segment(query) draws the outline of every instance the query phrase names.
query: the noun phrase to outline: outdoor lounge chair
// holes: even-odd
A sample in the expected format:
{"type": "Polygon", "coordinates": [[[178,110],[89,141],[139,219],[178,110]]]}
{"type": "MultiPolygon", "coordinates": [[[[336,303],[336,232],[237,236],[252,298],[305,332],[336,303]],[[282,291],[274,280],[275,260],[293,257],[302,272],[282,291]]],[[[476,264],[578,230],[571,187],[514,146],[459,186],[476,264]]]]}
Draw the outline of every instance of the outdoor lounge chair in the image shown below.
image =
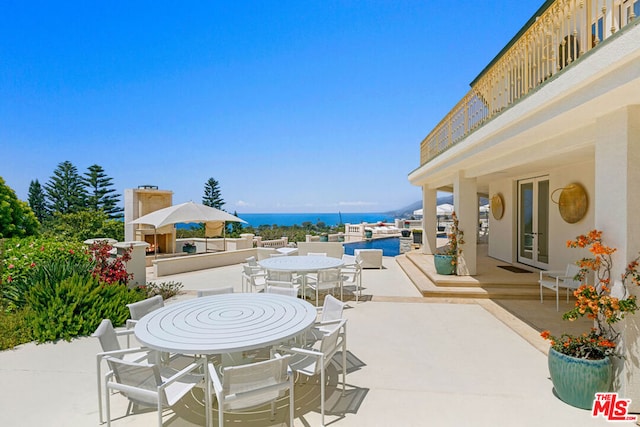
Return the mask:
{"type": "Polygon", "coordinates": [[[256,407],[271,403],[271,419],[275,419],[275,401],[288,390],[289,394],[289,425],[293,426],[294,412],[294,386],[293,375],[288,366],[291,355],[281,356],[275,353],[271,359],[244,365],[226,367],[222,369],[222,379],[218,374],[215,366],[211,362],[208,369],[211,380],[207,382],[208,387],[207,394],[212,395],[211,385],[218,401],[219,415],[219,427],[224,427],[224,413],[256,407]]]}
{"type": "Polygon", "coordinates": [[[356,259],[360,261],[361,265],[361,268],[376,268],[381,269],[383,266],[383,253],[382,249],[355,249],[354,252],[356,259]]]}
{"type": "Polygon", "coordinates": [[[204,376],[195,372],[202,372],[204,359],[200,359],[190,364],[180,371],[167,367],[162,367],[156,364],[129,362],[113,357],[105,358],[112,370],[105,375],[104,391],[107,398],[106,402],[107,426],[111,425],[110,403],[111,391],[117,391],[129,399],[131,405],[157,406],[158,427],[162,427],[162,408],[173,406],[198,384],[202,382],[204,376]]]}
{"type": "Polygon", "coordinates": [[[323,336],[319,342],[312,347],[294,347],[280,346],[271,351],[282,353],[286,353],[294,355],[289,364],[293,371],[309,377],[320,375],[321,401],[321,425],[325,425],[324,419],[325,409],[325,379],[326,369],[331,362],[336,353],[341,350],[342,362],[341,360],[343,381],[342,392],[343,394],[346,387],[346,336],[340,333],[346,320],[342,320],[333,331],[323,336]]]}
{"type": "Polygon", "coordinates": [[[559,310],[559,288],[566,288],[567,298],[567,303],[569,300],[569,289],[573,290],[578,289],[581,285],[581,281],[574,279],[580,271],[580,267],[574,264],[568,264],[565,271],[540,271],[540,277],[539,281],[540,287],[540,296],[541,304],[543,301],[543,288],[547,288],[555,291],[556,297],[556,306],[558,312],[559,310]]]}

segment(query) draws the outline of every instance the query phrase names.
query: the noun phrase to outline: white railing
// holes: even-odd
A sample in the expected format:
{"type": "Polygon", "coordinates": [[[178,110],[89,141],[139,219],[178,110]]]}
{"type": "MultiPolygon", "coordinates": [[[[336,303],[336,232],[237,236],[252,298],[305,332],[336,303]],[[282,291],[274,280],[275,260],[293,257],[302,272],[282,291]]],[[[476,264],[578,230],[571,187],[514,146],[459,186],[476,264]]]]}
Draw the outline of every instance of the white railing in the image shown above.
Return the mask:
{"type": "Polygon", "coordinates": [[[279,239],[269,240],[262,240],[259,236],[255,238],[257,247],[276,248],[288,247],[288,237],[283,237],[279,239]]]}
{"type": "Polygon", "coordinates": [[[570,66],[588,51],[597,48],[599,44],[625,27],[637,23],[636,17],[640,14],[640,0],[557,0],[545,2],[535,15],[512,40],[471,84],[471,89],[421,143],[421,165],[425,164],[467,136],[475,130],[541,85],[557,73],[570,66]]]}

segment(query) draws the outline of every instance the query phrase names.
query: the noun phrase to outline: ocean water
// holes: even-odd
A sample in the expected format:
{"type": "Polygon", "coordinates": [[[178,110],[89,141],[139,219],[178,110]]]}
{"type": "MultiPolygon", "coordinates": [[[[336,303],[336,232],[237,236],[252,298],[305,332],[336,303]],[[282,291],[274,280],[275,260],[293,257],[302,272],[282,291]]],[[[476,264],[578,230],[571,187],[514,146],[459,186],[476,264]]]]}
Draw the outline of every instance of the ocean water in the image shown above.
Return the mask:
{"type": "MultiPolygon", "coordinates": [[[[237,216],[246,221],[253,227],[257,227],[261,225],[277,225],[284,226],[301,225],[305,222],[309,222],[315,225],[319,222],[323,222],[329,226],[334,226],[341,223],[346,224],[346,223],[357,224],[364,222],[371,223],[382,222],[393,222],[394,218],[384,213],[248,213],[246,214],[238,213],[237,216]]],[[[247,224],[242,225],[247,227],[247,224]]]]}

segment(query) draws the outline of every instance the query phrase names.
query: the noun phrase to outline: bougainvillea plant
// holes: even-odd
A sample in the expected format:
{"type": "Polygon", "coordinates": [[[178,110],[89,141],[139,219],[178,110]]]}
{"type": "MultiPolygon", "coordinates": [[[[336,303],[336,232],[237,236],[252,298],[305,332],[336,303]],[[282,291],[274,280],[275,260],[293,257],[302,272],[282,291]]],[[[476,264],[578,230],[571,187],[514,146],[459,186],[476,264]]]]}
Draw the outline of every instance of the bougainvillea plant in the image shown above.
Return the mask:
{"type": "Polygon", "coordinates": [[[593,256],[577,261],[580,271],[576,277],[584,283],[574,293],[576,300],[575,307],[564,314],[562,318],[572,321],[584,316],[594,320],[596,327],[589,332],[578,336],[563,334],[559,337],[552,336],[548,331],[543,331],[541,336],[551,341],[551,347],[558,352],[575,357],[589,359],[601,359],[615,354],[619,333],[613,325],[624,318],[626,314],[634,313],[638,308],[636,297],[629,294],[626,286],[629,282],[638,286],[640,275],[638,268],[640,257],[637,257],[627,265],[617,285],[619,289],[614,293],[620,297],[612,295],[611,271],[613,266],[612,255],[617,249],[604,245],[602,238],[602,231],[592,230],[588,234],[579,236],[567,242],[567,247],[574,248],[587,248],[593,256]],[[595,278],[595,285],[586,285],[586,278],[589,272],[594,272],[595,278]]]}

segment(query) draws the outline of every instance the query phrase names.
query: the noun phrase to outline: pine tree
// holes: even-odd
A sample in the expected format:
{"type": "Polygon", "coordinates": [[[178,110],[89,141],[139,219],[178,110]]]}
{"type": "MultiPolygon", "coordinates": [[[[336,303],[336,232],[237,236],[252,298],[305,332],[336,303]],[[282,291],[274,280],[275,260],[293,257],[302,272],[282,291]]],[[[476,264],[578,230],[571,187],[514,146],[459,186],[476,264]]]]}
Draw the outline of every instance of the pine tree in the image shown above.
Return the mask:
{"type": "Polygon", "coordinates": [[[0,237],[21,237],[36,234],[39,225],[35,215],[27,203],[18,199],[13,189],[6,185],[4,180],[0,176],[0,237]]]}
{"type": "MultiPolygon", "coordinates": [[[[243,227],[242,223],[238,222],[232,222],[231,225],[231,235],[234,237],[239,237],[242,232],[243,228],[243,227]]],[[[237,211],[234,211],[233,215],[237,217],[238,216],[237,211]]]]}
{"type": "Polygon", "coordinates": [[[48,203],[48,208],[50,212],[69,213],[77,212],[85,208],[86,191],[81,178],[75,166],[70,161],[64,161],[58,165],[53,175],[45,186],[48,203]]]}
{"type": "Polygon", "coordinates": [[[42,223],[49,215],[46,202],[46,197],[42,186],[37,179],[35,181],[31,181],[29,186],[28,195],[28,203],[39,222],[42,223]]]}
{"type": "Polygon", "coordinates": [[[202,200],[202,204],[218,209],[223,210],[222,207],[225,203],[221,196],[221,192],[220,190],[218,181],[213,178],[209,178],[209,179],[205,184],[204,196],[202,200]]]}
{"type": "Polygon", "coordinates": [[[111,218],[122,218],[123,208],[117,206],[120,200],[120,195],[115,193],[116,190],[113,187],[112,178],[108,177],[101,166],[95,164],[89,167],[82,180],[87,192],[86,207],[95,211],[101,210],[107,214],[111,218]]]}

